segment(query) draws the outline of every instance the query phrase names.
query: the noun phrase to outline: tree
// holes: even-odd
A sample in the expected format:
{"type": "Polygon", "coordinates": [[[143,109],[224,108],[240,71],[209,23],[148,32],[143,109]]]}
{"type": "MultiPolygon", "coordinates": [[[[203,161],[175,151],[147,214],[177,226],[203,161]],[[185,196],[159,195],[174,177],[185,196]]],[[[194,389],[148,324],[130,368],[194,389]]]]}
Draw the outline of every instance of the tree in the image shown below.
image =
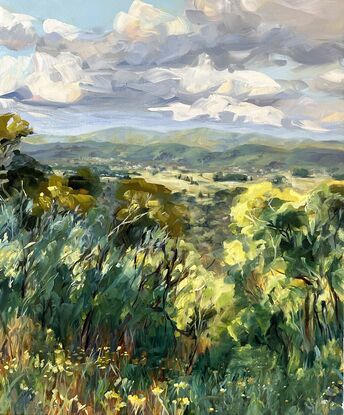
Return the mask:
{"type": "Polygon", "coordinates": [[[305,178],[309,178],[310,177],[310,173],[308,169],[304,168],[295,168],[294,170],[293,168],[292,175],[295,177],[305,178]]]}
{"type": "Polygon", "coordinates": [[[271,184],[264,183],[255,186],[239,197],[236,205],[232,210],[233,225],[232,230],[240,233],[236,241],[227,243],[225,260],[231,267],[231,272],[236,284],[236,293],[240,306],[237,319],[229,324],[229,331],[238,342],[254,340],[266,345],[277,353],[285,364],[294,369],[304,365],[312,365],[318,351],[329,342],[341,337],[344,293],[343,255],[344,237],[344,189],[341,183],[320,186],[305,198],[289,189],[280,190],[273,188],[271,184]]]}
{"type": "Polygon", "coordinates": [[[1,187],[8,182],[7,173],[7,168],[11,162],[14,151],[18,149],[20,143],[20,139],[29,135],[33,133],[33,131],[30,127],[29,123],[21,118],[18,114],[8,113],[6,114],[0,115],[0,162],[1,170],[0,183],[1,187]]]}

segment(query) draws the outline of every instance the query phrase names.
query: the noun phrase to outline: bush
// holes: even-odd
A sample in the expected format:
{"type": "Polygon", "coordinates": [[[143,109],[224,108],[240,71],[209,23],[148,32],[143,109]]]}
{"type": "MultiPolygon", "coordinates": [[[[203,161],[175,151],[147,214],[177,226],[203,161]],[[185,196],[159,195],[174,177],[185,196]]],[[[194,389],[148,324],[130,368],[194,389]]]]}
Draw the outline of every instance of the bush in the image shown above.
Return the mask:
{"type": "Polygon", "coordinates": [[[295,177],[305,178],[309,178],[311,175],[308,169],[304,168],[295,168],[294,170],[293,168],[292,175],[295,177]]]}
{"type": "Polygon", "coordinates": [[[277,185],[285,184],[287,182],[287,178],[285,176],[281,175],[278,175],[273,178],[272,183],[276,184],[277,185]]]}
{"type": "Polygon", "coordinates": [[[230,173],[224,174],[221,172],[219,173],[215,173],[213,177],[213,180],[216,181],[233,181],[244,182],[248,181],[249,177],[247,175],[238,173],[230,173]]]}

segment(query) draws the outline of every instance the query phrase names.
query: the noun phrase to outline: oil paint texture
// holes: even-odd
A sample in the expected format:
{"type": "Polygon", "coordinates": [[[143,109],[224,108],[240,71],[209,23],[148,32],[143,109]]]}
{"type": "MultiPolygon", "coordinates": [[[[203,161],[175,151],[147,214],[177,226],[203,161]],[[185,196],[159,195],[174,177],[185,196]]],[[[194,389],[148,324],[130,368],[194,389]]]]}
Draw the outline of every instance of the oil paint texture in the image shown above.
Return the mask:
{"type": "Polygon", "coordinates": [[[49,0],[0,0],[0,414],[9,415],[251,415],[339,415],[343,413],[344,191],[344,1],[338,0],[49,0]]]}

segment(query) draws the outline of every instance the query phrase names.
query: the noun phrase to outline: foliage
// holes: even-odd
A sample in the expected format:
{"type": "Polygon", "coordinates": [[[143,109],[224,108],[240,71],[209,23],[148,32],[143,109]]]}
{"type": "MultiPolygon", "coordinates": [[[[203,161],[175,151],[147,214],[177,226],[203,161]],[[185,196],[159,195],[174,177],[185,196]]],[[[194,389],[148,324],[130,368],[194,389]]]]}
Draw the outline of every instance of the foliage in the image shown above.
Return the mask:
{"type": "Polygon", "coordinates": [[[236,232],[240,230],[242,237],[226,244],[226,262],[232,266],[232,277],[236,282],[238,307],[238,317],[228,325],[228,330],[233,339],[240,343],[253,341],[267,346],[273,351],[279,354],[281,360],[280,364],[292,371],[305,366],[311,367],[322,354],[323,347],[335,339],[340,339],[342,331],[343,297],[343,263],[344,228],[343,215],[344,211],[343,184],[338,181],[321,187],[306,197],[294,194],[290,189],[280,190],[272,188],[268,183],[253,186],[239,198],[238,203],[232,209],[232,215],[235,222],[236,232]]]}
{"type": "Polygon", "coordinates": [[[28,122],[22,119],[19,115],[11,113],[7,113],[0,116],[0,129],[1,145],[4,146],[6,142],[14,141],[22,137],[29,136],[27,135],[32,134],[32,130],[30,127],[28,122]]]}
{"type": "Polygon", "coordinates": [[[13,153],[17,150],[20,143],[20,138],[27,136],[32,133],[32,129],[30,127],[28,122],[24,120],[17,114],[8,113],[0,115],[0,166],[1,170],[0,175],[0,185],[3,192],[3,186],[8,184],[7,170],[6,170],[11,161],[13,153]]]}
{"type": "Polygon", "coordinates": [[[172,201],[171,191],[162,185],[150,183],[141,178],[127,180],[122,180],[118,187],[116,194],[117,198],[122,204],[115,215],[119,220],[128,221],[134,215],[140,215],[141,218],[149,219],[158,223],[163,228],[167,227],[169,233],[173,236],[178,236],[182,235],[183,227],[183,219],[186,215],[186,211],[185,207],[172,201]]]}
{"type": "Polygon", "coordinates": [[[272,182],[276,185],[281,185],[286,183],[287,182],[287,178],[285,176],[281,175],[277,175],[273,178],[272,182]]]}
{"type": "Polygon", "coordinates": [[[96,175],[84,168],[69,176],[59,176],[29,157],[15,152],[11,164],[12,183],[17,190],[0,200],[0,414],[58,414],[201,415],[211,413],[243,415],[294,414],[341,414],[342,366],[341,355],[344,293],[343,256],[344,234],[344,184],[338,180],[325,183],[305,195],[285,186],[281,189],[268,181],[217,191],[210,205],[204,198],[197,219],[210,218],[216,243],[221,242],[222,250],[216,250],[212,263],[208,264],[203,253],[204,230],[180,199],[164,186],[141,179],[119,180],[105,190],[96,175]],[[228,212],[229,228],[217,221],[224,209],[228,212]],[[31,176],[25,166],[32,167],[43,175],[31,176]]]}
{"type": "Polygon", "coordinates": [[[292,172],[292,175],[295,177],[306,178],[310,177],[310,171],[308,169],[304,168],[294,168],[292,172]]]}
{"type": "Polygon", "coordinates": [[[215,181],[233,181],[244,182],[249,180],[248,176],[246,174],[234,173],[227,173],[225,174],[221,172],[214,174],[213,179],[215,181]]]}
{"type": "MultiPolygon", "coordinates": [[[[110,204],[96,206],[85,216],[71,210],[67,212],[51,205],[33,227],[27,228],[26,221],[34,205],[22,195],[3,205],[0,217],[1,241],[0,249],[1,281],[2,362],[0,368],[4,376],[0,389],[1,412],[20,413],[74,413],[188,413],[203,414],[215,411],[219,413],[336,413],[339,404],[341,384],[339,379],[341,320],[343,293],[341,269],[343,233],[342,225],[343,185],[339,182],[333,182],[304,197],[288,189],[280,190],[267,183],[250,186],[246,192],[238,192],[232,211],[233,227],[242,230],[235,238],[226,242],[224,259],[228,266],[228,278],[222,278],[205,269],[195,248],[184,239],[170,236],[166,227],[160,224],[158,214],[137,242],[128,247],[117,242],[128,221],[112,215],[110,204]],[[314,390],[314,376],[319,380],[314,390]]],[[[141,210],[129,218],[133,226],[140,226],[141,210]]],[[[50,185],[64,186],[60,178],[52,177],[50,185]]],[[[149,185],[140,181],[144,190],[149,185]]],[[[134,204],[138,195],[132,194],[134,204]]]]}

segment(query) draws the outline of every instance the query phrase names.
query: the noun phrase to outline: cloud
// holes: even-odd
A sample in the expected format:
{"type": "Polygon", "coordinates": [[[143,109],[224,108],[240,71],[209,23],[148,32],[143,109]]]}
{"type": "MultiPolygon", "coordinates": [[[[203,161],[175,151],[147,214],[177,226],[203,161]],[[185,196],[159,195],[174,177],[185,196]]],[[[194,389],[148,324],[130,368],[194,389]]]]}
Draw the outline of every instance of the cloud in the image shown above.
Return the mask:
{"type": "Polygon", "coordinates": [[[29,57],[20,57],[16,58],[9,56],[5,56],[0,58],[0,96],[10,94],[19,90],[26,85],[26,79],[28,75],[32,73],[33,70],[31,58],[29,57]]]}
{"type": "Polygon", "coordinates": [[[232,123],[246,124],[246,123],[282,127],[283,112],[270,106],[260,107],[251,103],[243,102],[236,103],[228,97],[214,94],[206,98],[201,98],[190,105],[179,103],[173,103],[165,107],[155,108],[150,108],[151,111],[172,112],[174,119],[178,121],[184,121],[201,118],[210,119],[232,123]]]}
{"type": "Polygon", "coordinates": [[[84,76],[82,69],[82,61],[77,56],[68,53],[62,53],[54,57],[50,55],[42,53],[36,53],[32,59],[34,67],[33,73],[26,80],[28,86],[32,94],[33,101],[43,101],[68,104],[76,102],[81,98],[82,94],[80,83],[84,76]]]}
{"type": "Polygon", "coordinates": [[[61,38],[69,41],[73,41],[78,39],[78,38],[82,37],[82,31],[78,27],[68,24],[67,24],[55,19],[46,19],[43,23],[43,31],[49,35],[55,35],[61,38]]]}
{"type": "MultiPolygon", "coordinates": [[[[259,58],[267,54],[276,53],[282,53],[301,63],[310,64],[321,64],[335,61],[343,56],[344,51],[343,44],[344,22],[342,17],[344,13],[344,2],[340,0],[313,0],[309,1],[297,0],[194,0],[189,2],[189,6],[186,12],[189,19],[200,27],[200,36],[204,45],[212,48],[215,56],[221,52],[243,50],[247,52],[241,60],[242,64],[259,58]]],[[[223,63],[228,64],[236,62],[228,55],[223,63]]]]}
{"type": "Polygon", "coordinates": [[[329,71],[321,75],[315,80],[314,84],[315,88],[319,89],[319,90],[332,93],[338,95],[344,95],[344,68],[338,68],[329,71]]]}
{"type": "Polygon", "coordinates": [[[4,46],[12,50],[20,50],[34,45],[37,39],[37,35],[34,26],[35,19],[30,16],[22,14],[12,13],[0,6],[0,45],[4,46]]]}
{"type": "Polygon", "coordinates": [[[114,23],[114,30],[120,34],[133,41],[143,40],[158,36],[180,35],[187,33],[189,28],[187,22],[180,17],[175,17],[161,10],[139,0],[134,0],[128,12],[129,13],[120,12],[116,17],[114,23]]]}
{"type": "Polygon", "coordinates": [[[81,104],[89,109],[105,107],[128,112],[153,113],[180,121],[196,120],[201,123],[205,120],[237,126],[266,126],[293,130],[322,131],[343,129],[343,104],[339,98],[343,93],[344,75],[340,60],[344,55],[342,9],[344,14],[344,3],[340,0],[187,0],[185,11],[181,16],[174,16],[140,0],[134,0],[128,12],[119,13],[114,19],[113,30],[106,33],[87,32],[75,26],[53,19],[43,21],[41,36],[36,35],[34,27],[36,23],[32,17],[14,14],[0,8],[0,38],[14,49],[35,45],[35,50],[31,57],[0,57],[0,97],[10,100],[23,101],[27,105],[40,105],[70,107],[81,104]],[[1,37],[2,27],[6,27],[8,35],[1,37]]]}
{"type": "Polygon", "coordinates": [[[81,67],[81,60],[77,57],[67,52],[58,54],[56,57],[43,53],[36,53],[31,57],[20,57],[16,58],[7,56],[0,58],[0,96],[10,95],[17,92],[19,96],[21,91],[26,90],[24,97],[26,101],[38,102],[70,104],[79,100],[82,95],[82,91],[80,87],[80,82],[84,79],[85,75],[81,67]]]}
{"type": "Polygon", "coordinates": [[[308,1],[296,0],[241,0],[242,7],[260,16],[262,21],[275,24],[283,25],[290,28],[294,31],[315,40],[327,41],[342,38],[344,26],[343,20],[344,10],[344,3],[339,0],[312,0],[308,1]]]}

